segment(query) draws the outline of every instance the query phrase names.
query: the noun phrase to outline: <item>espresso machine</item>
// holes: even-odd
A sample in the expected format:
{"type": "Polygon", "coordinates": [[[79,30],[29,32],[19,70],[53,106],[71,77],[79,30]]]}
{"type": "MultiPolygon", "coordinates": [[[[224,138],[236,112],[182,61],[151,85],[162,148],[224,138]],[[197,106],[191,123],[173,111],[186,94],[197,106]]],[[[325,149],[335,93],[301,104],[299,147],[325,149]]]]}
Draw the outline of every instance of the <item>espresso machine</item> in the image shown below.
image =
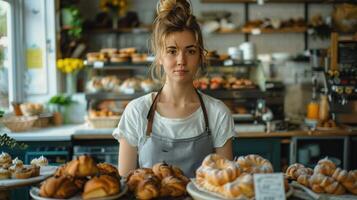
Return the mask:
{"type": "Polygon", "coordinates": [[[325,79],[326,87],[329,99],[330,109],[332,116],[338,123],[347,124],[354,126],[357,126],[357,35],[353,38],[345,39],[341,39],[337,33],[332,33],[331,37],[330,58],[330,62],[329,69],[326,70],[325,75],[325,79]]]}

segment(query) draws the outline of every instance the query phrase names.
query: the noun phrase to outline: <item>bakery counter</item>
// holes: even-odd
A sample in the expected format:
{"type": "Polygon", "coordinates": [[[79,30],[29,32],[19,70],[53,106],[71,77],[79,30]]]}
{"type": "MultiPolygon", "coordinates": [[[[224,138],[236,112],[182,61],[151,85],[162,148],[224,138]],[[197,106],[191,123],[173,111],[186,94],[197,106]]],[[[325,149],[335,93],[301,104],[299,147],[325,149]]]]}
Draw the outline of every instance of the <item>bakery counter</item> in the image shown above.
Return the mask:
{"type": "Polygon", "coordinates": [[[8,135],[18,141],[24,142],[29,141],[71,141],[73,133],[78,129],[79,125],[64,125],[62,126],[55,126],[47,128],[40,128],[32,129],[28,131],[24,132],[16,132],[8,133],[8,135]]]}

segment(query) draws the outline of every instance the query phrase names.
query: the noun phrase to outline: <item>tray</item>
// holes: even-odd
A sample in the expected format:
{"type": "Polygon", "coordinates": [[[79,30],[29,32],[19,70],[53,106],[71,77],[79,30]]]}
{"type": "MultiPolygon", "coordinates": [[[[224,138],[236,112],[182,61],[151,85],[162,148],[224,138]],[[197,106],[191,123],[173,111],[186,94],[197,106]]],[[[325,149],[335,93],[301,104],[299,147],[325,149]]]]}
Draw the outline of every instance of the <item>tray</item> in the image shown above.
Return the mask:
{"type": "MultiPolygon", "coordinates": [[[[206,190],[202,188],[201,188],[195,184],[195,179],[191,179],[191,181],[187,186],[186,188],[188,193],[191,195],[194,200],[218,200],[227,199],[220,195],[206,190]]],[[[293,189],[291,186],[286,194],[286,198],[290,197],[293,193],[293,189]]],[[[246,198],[236,198],[233,200],[253,200],[255,199],[254,197],[250,199],[246,198]]]]}
{"type": "MultiPolygon", "coordinates": [[[[91,199],[92,200],[109,200],[118,199],[124,195],[128,190],[127,184],[121,183],[121,192],[115,195],[107,197],[91,199]]],[[[41,190],[37,187],[32,187],[30,191],[30,195],[33,199],[38,200],[61,200],[59,199],[51,198],[47,198],[39,196],[39,190],[41,190]]],[[[82,200],[81,196],[78,192],[78,194],[68,199],[69,200],[82,200]]]]}
{"type": "MultiPolygon", "coordinates": [[[[357,195],[348,194],[340,195],[325,194],[321,193],[316,193],[310,189],[302,185],[295,181],[294,180],[291,184],[293,187],[303,191],[305,193],[305,197],[307,195],[312,198],[310,199],[321,200],[357,200],[357,195]]],[[[294,193],[294,196],[299,197],[301,193],[294,193]]]]}
{"type": "Polygon", "coordinates": [[[7,189],[14,188],[31,185],[36,183],[40,182],[50,176],[53,175],[57,168],[57,166],[42,166],[40,169],[40,175],[35,177],[33,177],[26,179],[8,179],[0,180],[0,189],[7,189]]]}

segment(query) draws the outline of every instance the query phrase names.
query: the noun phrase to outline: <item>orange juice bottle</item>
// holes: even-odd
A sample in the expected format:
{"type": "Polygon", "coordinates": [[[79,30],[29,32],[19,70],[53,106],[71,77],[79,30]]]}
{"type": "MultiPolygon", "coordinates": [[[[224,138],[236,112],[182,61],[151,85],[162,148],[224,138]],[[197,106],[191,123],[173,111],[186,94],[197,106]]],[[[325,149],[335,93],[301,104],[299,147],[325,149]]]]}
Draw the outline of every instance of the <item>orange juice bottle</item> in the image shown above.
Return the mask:
{"type": "Polygon", "coordinates": [[[313,100],[308,104],[307,109],[307,117],[308,119],[317,120],[319,119],[319,106],[318,102],[317,102],[313,100]]]}

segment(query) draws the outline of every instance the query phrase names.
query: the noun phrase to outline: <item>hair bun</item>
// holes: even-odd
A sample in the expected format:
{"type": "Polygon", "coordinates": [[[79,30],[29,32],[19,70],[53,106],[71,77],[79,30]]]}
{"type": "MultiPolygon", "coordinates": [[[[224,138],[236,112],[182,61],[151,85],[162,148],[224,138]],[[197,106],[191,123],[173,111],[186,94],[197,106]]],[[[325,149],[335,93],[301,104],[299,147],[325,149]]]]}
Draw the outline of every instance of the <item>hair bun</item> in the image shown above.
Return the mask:
{"type": "Polygon", "coordinates": [[[188,15],[190,15],[192,14],[191,5],[187,0],[160,0],[157,7],[157,15],[159,16],[163,14],[166,15],[172,12],[172,11],[176,11],[175,12],[180,10],[182,12],[188,15]]]}

